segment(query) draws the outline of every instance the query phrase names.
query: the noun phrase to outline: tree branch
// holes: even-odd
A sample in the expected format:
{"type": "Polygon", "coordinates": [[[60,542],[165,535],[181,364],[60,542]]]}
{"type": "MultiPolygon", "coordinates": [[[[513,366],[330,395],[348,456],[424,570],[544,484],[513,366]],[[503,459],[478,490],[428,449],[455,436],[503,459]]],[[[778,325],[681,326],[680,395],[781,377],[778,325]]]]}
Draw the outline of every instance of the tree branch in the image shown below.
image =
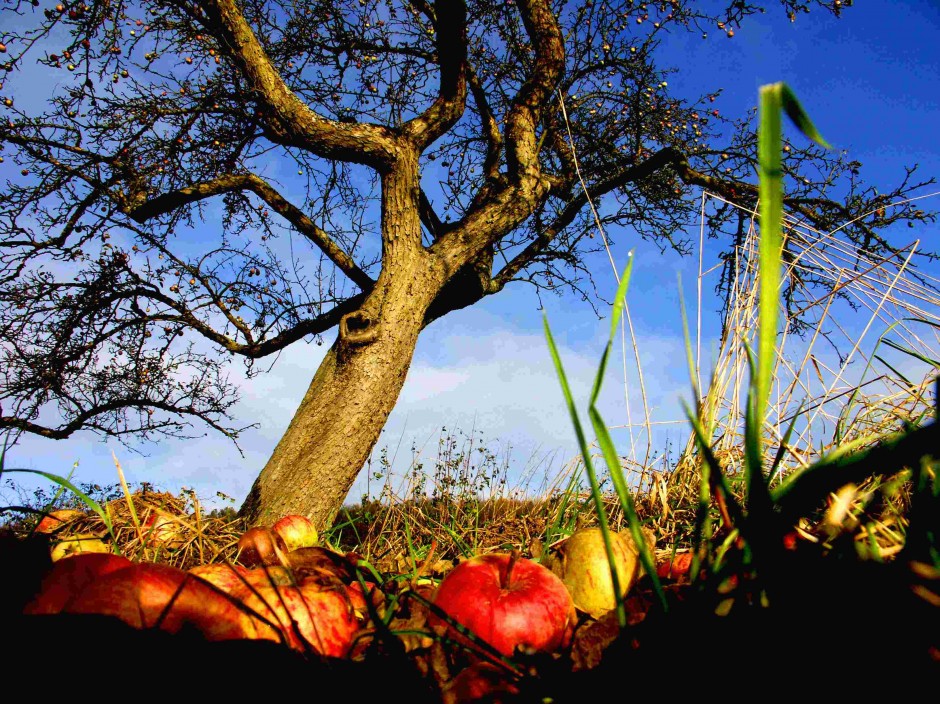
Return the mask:
{"type": "MultiPolygon", "coordinates": [[[[215,34],[255,95],[271,140],[285,145],[300,147],[324,158],[367,165],[382,171],[392,163],[397,152],[396,137],[393,131],[381,125],[337,122],[320,116],[291,91],[259,42],[235,0],[201,0],[200,5],[206,12],[193,16],[210,32],[215,34]]],[[[192,14],[189,3],[180,3],[184,10],[192,14]]]]}
{"type": "Polygon", "coordinates": [[[556,17],[547,0],[516,0],[535,55],[535,60],[530,74],[519,90],[514,100],[506,121],[507,161],[510,178],[517,179],[524,177],[538,178],[540,172],[535,133],[543,108],[565,70],[564,41],[556,17]]]}
{"type": "Polygon", "coordinates": [[[191,203],[225,193],[240,190],[247,190],[256,194],[295,227],[304,236],[323,251],[326,256],[345,274],[364,291],[371,290],[375,282],[335,243],[331,237],[298,208],[288,201],[267,182],[254,174],[234,174],[223,176],[198,184],[160,195],[131,210],[128,214],[136,221],[142,224],[147,220],[172,211],[191,203]]]}
{"type": "Polygon", "coordinates": [[[466,7],[463,0],[436,0],[434,15],[437,39],[437,52],[440,70],[440,84],[439,93],[433,104],[420,115],[405,123],[401,131],[412,140],[421,151],[451,129],[464,113],[467,93],[466,71],[467,61],[466,7]]]}

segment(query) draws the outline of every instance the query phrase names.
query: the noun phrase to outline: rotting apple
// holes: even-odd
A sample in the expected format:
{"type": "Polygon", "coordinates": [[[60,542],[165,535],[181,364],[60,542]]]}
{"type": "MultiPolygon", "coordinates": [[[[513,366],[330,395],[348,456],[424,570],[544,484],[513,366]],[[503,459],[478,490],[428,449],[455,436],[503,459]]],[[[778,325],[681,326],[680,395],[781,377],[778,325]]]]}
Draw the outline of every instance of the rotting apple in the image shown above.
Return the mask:
{"type": "Polygon", "coordinates": [[[65,558],[88,553],[110,553],[111,549],[106,543],[96,536],[92,534],[75,534],[61,540],[54,544],[51,549],[51,558],[53,562],[57,562],[65,558]]]}
{"type": "Polygon", "coordinates": [[[290,563],[287,554],[288,550],[282,538],[271,529],[267,527],[254,527],[245,532],[238,541],[239,559],[246,567],[253,567],[261,565],[279,565],[286,566],[290,563]]]}
{"type": "Polygon", "coordinates": [[[308,547],[294,550],[288,554],[291,569],[299,581],[318,580],[324,583],[329,583],[336,580],[344,584],[350,584],[356,580],[356,569],[354,565],[346,556],[323,547],[308,547]]]}
{"type": "Polygon", "coordinates": [[[125,557],[109,553],[86,553],[73,556],[67,560],[59,560],[44,576],[38,593],[24,608],[24,614],[52,614],[61,612],[87,585],[106,575],[128,567],[133,564],[125,557]]]}
{"type": "Polygon", "coordinates": [[[689,552],[678,552],[671,559],[667,559],[657,565],[657,575],[662,579],[667,579],[678,580],[689,577],[691,566],[693,559],[693,553],[689,552]]]}
{"type": "MultiPolygon", "coordinates": [[[[445,576],[435,593],[433,603],[450,617],[506,656],[512,656],[518,647],[549,653],[569,644],[576,620],[575,608],[570,595],[563,582],[552,572],[538,563],[519,557],[517,553],[495,553],[475,557],[459,564],[445,576]]],[[[454,629],[449,623],[432,612],[428,621],[435,631],[455,637],[454,629]]]]}
{"type": "Polygon", "coordinates": [[[240,608],[238,600],[225,594],[202,580],[181,570],[166,565],[141,563],[108,574],[88,585],[63,609],[64,613],[111,615],[138,629],[155,628],[174,633],[188,627],[194,628],[211,641],[256,638],[277,639],[274,628],[240,608]]]}
{"type": "Polygon", "coordinates": [[[182,536],[181,526],[175,521],[154,511],[151,511],[141,523],[141,533],[143,542],[148,545],[161,547],[171,550],[179,549],[184,543],[182,536]]]}
{"type": "Polygon", "coordinates": [[[281,537],[290,551],[300,548],[306,548],[316,546],[318,539],[318,534],[313,524],[306,516],[292,514],[283,517],[273,524],[273,531],[281,537]]]}
{"type": "MultiPolygon", "coordinates": [[[[616,607],[616,600],[607,553],[601,529],[596,527],[578,529],[556,549],[560,557],[553,562],[553,570],[562,580],[570,592],[576,607],[596,619],[616,607]]],[[[611,531],[611,547],[621,595],[626,595],[638,578],[640,567],[637,550],[630,534],[611,531]]]]}
{"type": "Polygon", "coordinates": [[[206,581],[229,594],[237,593],[244,588],[246,581],[245,575],[250,571],[241,565],[232,565],[220,563],[212,564],[201,565],[191,568],[188,572],[206,581]]]}
{"type": "Polygon", "coordinates": [[[304,652],[308,647],[323,656],[342,657],[347,654],[359,629],[359,624],[345,589],[325,589],[315,584],[303,584],[298,586],[282,585],[257,586],[254,591],[245,594],[242,603],[246,609],[273,624],[280,624],[280,635],[269,633],[258,637],[275,640],[282,636],[289,646],[304,652]]]}
{"type": "Polygon", "coordinates": [[[52,533],[60,529],[66,524],[85,515],[82,511],[71,509],[60,509],[48,513],[40,520],[35,529],[35,532],[45,534],[52,533]]]}

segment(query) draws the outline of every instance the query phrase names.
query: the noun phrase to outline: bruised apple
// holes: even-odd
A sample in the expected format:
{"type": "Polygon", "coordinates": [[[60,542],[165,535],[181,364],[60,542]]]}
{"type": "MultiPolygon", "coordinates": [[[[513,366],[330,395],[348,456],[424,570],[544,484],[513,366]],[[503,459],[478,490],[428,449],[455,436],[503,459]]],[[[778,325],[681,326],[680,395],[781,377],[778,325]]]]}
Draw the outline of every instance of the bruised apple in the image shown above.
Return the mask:
{"type": "Polygon", "coordinates": [[[282,538],[269,527],[254,527],[245,532],[238,541],[239,559],[246,567],[253,567],[263,565],[278,565],[287,566],[289,562],[287,548],[282,538]]]}
{"type": "MultiPolygon", "coordinates": [[[[576,607],[594,618],[599,618],[616,607],[616,597],[611,576],[610,564],[600,527],[577,529],[558,549],[559,559],[554,562],[553,568],[570,592],[576,607]]],[[[638,579],[640,567],[637,549],[630,534],[611,531],[610,535],[614,566],[617,574],[621,596],[625,595],[638,579]]]]}
{"type": "Polygon", "coordinates": [[[82,511],[71,509],[59,509],[51,512],[47,514],[40,520],[35,529],[35,532],[45,534],[53,533],[61,528],[67,523],[85,515],[82,511]]]}
{"type": "MultiPolygon", "coordinates": [[[[570,643],[576,619],[575,608],[570,595],[563,582],[547,568],[530,560],[518,557],[516,553],[496,553],[472,558],[459,564],[446,575],[436,591],[433,602],[453,620],[461,624],[506,656],[510,656],[519,648],[550,652],[570,643]]],[[[454,632],[447,622],[432,612],[428,622],[438,633],[449,632],[453,638],[454,632]]]]}
{"type": "Polygon", "coordinates": [[[87,586],[103,576],[128,567],[133,564],[125,557],[109,553],[85,553],[76,555],[67,560],[58,561],[44,576],[38,593],[24,608],[24,614],[52,614],[60,612],[87,586]]]}
{"type": "Polygon", "coordinates": [[[312,522],[304,516],[293,514],[279,519],[273,526],[273,531],[282,538],[290,552],[299,548],[306,548],[316,546],[318,539],[318,534],[312,522]]]}
{"type": "Polygon", "coordinates": [[[305,651],[308,647],[324,656],[343,657],[348,653],[359,628],[359,624],[345,589],[323,589],[318,585],[309,583],[297,586],[285,585],[262,585],[243,595],[242,603],[247,610],[273,624],[279,625],[280,634],[270,633],[261,637],[271,640],[283,640],[293,649],[305,651]]]}
{"type": "Polygon", "coordinates": [[[111,549],[106,543],[96,536],[92,534],[76,534],[68,537],[54,544],[51,549],[51,558],[53,562],[57,562],[65,558],[82,554],[99,553],[110,553],[111,549]]]}
{"type": "Polygon", "coordinates": [[[273,628],[239,609],[236,601],[191,574],[169,566],[150,563],[139,563],[103,576],[88,585],[63,609],[64,613],[111,615],[138,629],[157,628],[174,634],[188,627],[197,630],[209,641],[254,638],[273,639],[276,635],[273,628]]]}

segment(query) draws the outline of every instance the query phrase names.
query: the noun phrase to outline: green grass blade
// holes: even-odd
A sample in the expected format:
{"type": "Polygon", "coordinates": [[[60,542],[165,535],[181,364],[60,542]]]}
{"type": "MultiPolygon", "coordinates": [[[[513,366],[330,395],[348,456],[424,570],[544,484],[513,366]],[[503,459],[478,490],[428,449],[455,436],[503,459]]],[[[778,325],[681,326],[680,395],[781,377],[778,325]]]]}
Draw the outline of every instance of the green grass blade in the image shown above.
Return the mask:
{"type": "Polygon", "coordinates": [[[779,83],[760,87],[760,119],[758,152],[759,168],[759,219],[760,227],[759,250],[759,306],[758,347],[754,403],[758,418],[762,421],[769,398],[775,355],[779,299],[782,236],[781,231],[783,192],[782,149],[782,129],[781,120],[783,83],[779,83]]]}
{"type": "Polygon", "coordinates": [[[761,230],[759,245],[759,315],[758,350],[755,409],[758,421],[763,421],[769,398],[775,357],[781,271],[783,195],[782,126],[781,112],[785,112],[800,130],[810,139],[825,147],[830,147],[816,129],[790,88],[783,82],[760,87],[758,151],[759,193],[759,221],[761,230]]]}
{"type": "Polygon", "coordinates": [[[787,115],[791,120],[804,135],[824,148],[831,149],[831,145],[825,140],[815,127],[794,93],[785,83],[779,83],[774,85],[780,86],[780,99],[787,115]]]}
{"type": "MultiPolygon", "coordinates": [[[[656,565],[642,530],[640,520],[637,514],[632,495],[625,482],[619,460],[613,442],[606,425],[596,407],[590,406],[589,415],[628,524],[629,530],[639,554],[640,560],[664,611],[668,611],[668,604],[662,585],[656,572],[656,565]]],[[[618,595],[618,607],[620,601],[618,595]]]]}
{"type": "Polygon", "coordinates": [[[936,369],[940,370],[940,362],[901,345],[889,339],[883,339],[884,344],[894,349],[928,364],[932,366],[936,369]]]}
{"type": "Polygon", "coordinates": [[[598,515],[599,526],[601,530],[610,569],[614,593],[617,597],[616,610],[619,624],[621,628],[626,627],[626,615],[620,590],[619,579],[614,565],[613,550],[607,516],[603,504],[603,499],[581,423],[578,416],[565,372],[547,320],[547,316],[543,316],[544,329],[550,352],[562,389],[568,411],[574,427],[590,484],[598,515]]]}
{"type": "Polygon", "coordinates": [[[779,472],[784,455],[795,427],[796,422],[800,416],[805,402],[800,403],[796,411],[790,421],[779,445],[768,474],[768,487],[779,472]]]}
{"type": "Polygon", "coordinates": [[[57,475],[39,470],[27,469],[7,469],[5,472],[34,474],[41,476],[72,492],[87,506],[101,518],[109,533],[112,539],[115,540],[112,523],[110,518],[100,505],[89,496],[83,492],[68,479],[57,475]]]}
{"type": "MultiPolygon", "coordinates": [[[[744,455],[745,460],[746,502],[749,520],[754,523],[763,525],[768,520],[773,509],[769,492],[763,471],[763,442],[762,438],[763,416],[756,403],[754,386],[750,385],[747,391],[745,418],[745,432],[744,455]]],[[[755,376],[755,361],[749,346],[745,344],[744,349],[748,366],[751,372],[751,379],[755,376]]]]}
{"type": "MultiPolygon", "coordinates": [[[[697,445],[703,459],[703,475],[707,466],[708,487],[716,493],[721,493],[722,497],[726,503],[729,515],[734,525],[740,525],[744,518],[744,511],[735,498],[733,494],[718,460],[711,448],[704,428],[689,406],[684,401],[683,406],[686,416],[693,428],[697,445]]],[[[705,491],[705,501],[711,495],[705,491]]]]}
{"type": "Polygon", "coordinates": [[[628,256],[628,263],[620,279],[620,283],[616,292],[611,315],[611,322],[608,342],[602,354],[600,363],[596,374],[589,405],[593,406],[597,400],[606,371],[607,362],[617,330],[617,326],[624,307],[626,294],[631,277],[634,258],[632,250],[628,256]]]}

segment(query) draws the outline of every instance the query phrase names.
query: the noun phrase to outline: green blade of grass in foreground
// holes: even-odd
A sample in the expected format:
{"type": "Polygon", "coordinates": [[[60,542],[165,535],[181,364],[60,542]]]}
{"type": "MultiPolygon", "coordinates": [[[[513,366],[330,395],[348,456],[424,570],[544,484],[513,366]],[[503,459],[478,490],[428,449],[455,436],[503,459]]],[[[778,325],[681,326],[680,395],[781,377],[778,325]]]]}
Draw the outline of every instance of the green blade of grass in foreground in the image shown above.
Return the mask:
{"type": "Polygon", "coordinates": [[[575,407],[569,384],[548,323],[547,316],[543,316],[543,325],[547,341],[556,371],[559,378],[568,411],[571,417],[595,502],[600,527],[610,568],[613,588],[617,601],[616,610],[619,624],[621,628],[626,627],[626,614],[620,595],[619,578],[614,567],[613,551],[607,519],[599,489],[599,486],[582,426],[575,407]]]}
{"type": "Polygon", "coordinates": [[[591,395],[588,412],[624,514],[641,562],[664,609],[668,611],[668,605],[657,574],[654,561],[643,533],[632,496],[623,475],[623,471],[608,429],[596,407],[610,352],[624,306],[625,298],[631,276],[634,259],[632,250],[628,256],[628,263],[621,277],[612,310],[610,331],[607,344],[602,354],[591,395]]]}
{"type": "Polygon", "coordinates": [[[759,420],[763,419],[769,398],[775,353],[781,272],[783,185],[781,111],[785,112],[800,130],[810,139],[826,148],[831,147],[817,131],[791,89],[783,82],[760,87],[760,118],[758,151],[759,167],[759,214],[760,230],[759,253],[759,326],[756,395],[756,410],[759,420]]]}
{"type": "MultiPolygon", "coordinates": [[[[631,252],[615,296],[608,342],[602,355],[592,389],[589,406],[589,415],[627,521],[642,564],[647,572],[664,610],[669,608],[655,569],[655,565],[642,531],[632,498],[622,474],[622,469],[608,431],[595,405],[600,392],[603,378],[622,309],[632,270],[633,256],[631,252]]],[[[543,319],[546,337],[550,351],[578,440],[595,503],[610,568],[615,597],[618,620],[621,627],[626,626],[626,615],[618,576],[614,567],[612,544],[601,492],[582,427],[577,413],[561,360],[554,342],[546,315],[543,319]]]]}
{"type": "Polygon", "coordinates": [[[4,472],[35,474],[46,478],[60,486],[74,493],[80,500],[100,517],[113,541],[115,541],[115,537],[112,524],[110,518],[100,505],[66,478],[50,473],[39,470],[27,469],[5,469],[4,472]]]}
{"type": "MultiPolygon", "coordinates": [[[[749,349],[745,349],[751,374],[746,404],[745,423],[745,466],[749,519],[758,524],[771,517],[772,501],[763,469],[762,430],[767,411],[776,358],[776,343],[781,279],[783,194],[782,131],[782,112],[786,113],[799,129],[809,138],[824,147],[829,147],[814,126],[792,91],[785,83],[779,82],[760,87],[758,148],[759,196],[759,288],[757,357],[755,361],[749,349]]],[[[759,533],[763,526],[757,526],[759,533]]]]}

